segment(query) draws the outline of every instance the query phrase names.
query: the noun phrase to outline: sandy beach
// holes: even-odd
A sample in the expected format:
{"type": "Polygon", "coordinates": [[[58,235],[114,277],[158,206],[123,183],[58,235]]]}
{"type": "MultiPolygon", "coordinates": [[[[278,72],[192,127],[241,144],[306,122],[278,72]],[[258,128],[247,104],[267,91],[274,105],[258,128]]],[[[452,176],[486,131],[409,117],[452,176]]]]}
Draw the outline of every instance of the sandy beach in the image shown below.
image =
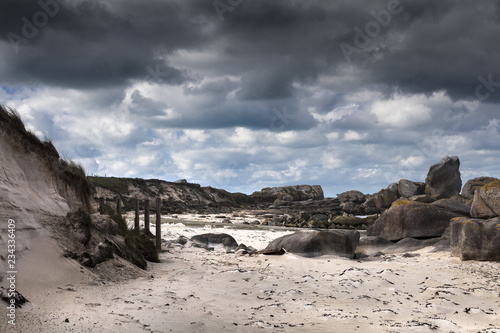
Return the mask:
{"type": "MultiPolygon", "coordinates": [[[[20,291],[32,302],[16,312],[16,326],[7,325],[6,307],[2,307],[1,332],[253,332],[257,331],[288,332],[500,332],[500,264],[496,262],[462,262],[444,252],[431,253],[427,248],[416,252],[355,260],[331,256],[305,258],[288,253],[281,256],[236,256],[219,248],[210,251],[200,248],[165,243],[160,263],[149,263],[148,271],[133,270],[121,260],[110,260],[97,268],[115,273],[106,280],[69,260],[47,255],[44,262],[30,267],[48,267],[58,274],[26,274],[20,269],[18,286],[20,291]],[[59,267],[50,266],[55,259],[59,267]],[[138,278],[123,280],[128,275],[138,278]],[[61,259],[67,264],[61,266],[61,259]]],[[[224,228],[204,227],[191,227],[181,223],[162,224],[162,236],[167,241],[175,240],[181,235],[189,237],[206,232],[223,232],[232,235],[238,242],[261,249],[270,241],[293,231],[281,231],[277,228],[265,230],[244,230],[228,226],[224,228]]]]}

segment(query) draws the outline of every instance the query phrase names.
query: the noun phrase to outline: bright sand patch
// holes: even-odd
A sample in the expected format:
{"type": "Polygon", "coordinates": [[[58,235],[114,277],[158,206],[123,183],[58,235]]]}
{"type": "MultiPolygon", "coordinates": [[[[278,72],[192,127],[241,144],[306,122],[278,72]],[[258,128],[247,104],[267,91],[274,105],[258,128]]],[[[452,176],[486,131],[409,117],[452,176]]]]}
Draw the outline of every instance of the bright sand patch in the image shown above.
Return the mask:
{"type": "MultiPolygon", "coordinates": [[[[398,255],[356,261],[335,257],[303,258],[290,254],[275,256],[236,257],[232,254],[176,245],[161,254],[161,264],[150,263],[147,276],[119,283],[101,282],[86,270],[75,266],[73,262],[59,256],[57,260],[47,255],[32,265],[51,268],[33,278],[20,272],[18,276],[20,291],[32,302],[31,306],[17,310],[17,329],[7,326],[4,305],[0,310],[0,332],[257,332],[479,332],[500,332],[500,262],[462,262],[446,253],[428,253],[425,249],[418,252],[419,256],[408,258],[398,255]],[[56,279],[50,273],[54,260],[68,264],[61,268],[56,279]],[[66,270],[69,276],[60,276],[66,270]]],[[[163,239],[174,240],[180,235],[190,236],[207,232],[224,232],[233,236],[237,242],[261,249],[270,241],[291,231],[221,229],[188,227],[182,224],[163,224],[162,229],[163,239]]]]}

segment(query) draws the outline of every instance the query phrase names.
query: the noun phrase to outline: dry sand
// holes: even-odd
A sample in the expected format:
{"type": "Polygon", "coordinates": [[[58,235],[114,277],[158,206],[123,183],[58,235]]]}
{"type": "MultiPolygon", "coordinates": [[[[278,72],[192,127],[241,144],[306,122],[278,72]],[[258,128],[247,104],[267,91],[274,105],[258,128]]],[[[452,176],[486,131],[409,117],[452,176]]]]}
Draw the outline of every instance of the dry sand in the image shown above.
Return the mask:
{"type": "MultiPolygon", "coordinates": [[[[390,255],[373,259],[351,260],[335,257],[303,258],[295,255],[239,257],[221,250],[209,251],[199,248],[174,245],[161,254],[161,263],[150,263],[148,271],[139,278],[120,282],[104,282],[91,272],[60,256],[55,248],[41,246],[39,250],[47,252],[36,262],[26,261],[18,276],[18,288],[32,303],[17,311],[16,328],[7,325],[5,305],[1,307],[0,332],[269,332],[500,332],[500,262],[462,262],[446,253],[431,253],[426,249],[414,252],[417,256],[390,255]]],[[[238,242],[261,249],[270,241],[291,231],[221,229],[191,227],[181,224],[162,224],[163,238],[167,240],[208,232],[224,232],[233,236],[238,242]]],[[[114,265],[123,268],[121,275],[127,273],[127,266],[117,260],[105,264],[102,269],[114,265]]]]}

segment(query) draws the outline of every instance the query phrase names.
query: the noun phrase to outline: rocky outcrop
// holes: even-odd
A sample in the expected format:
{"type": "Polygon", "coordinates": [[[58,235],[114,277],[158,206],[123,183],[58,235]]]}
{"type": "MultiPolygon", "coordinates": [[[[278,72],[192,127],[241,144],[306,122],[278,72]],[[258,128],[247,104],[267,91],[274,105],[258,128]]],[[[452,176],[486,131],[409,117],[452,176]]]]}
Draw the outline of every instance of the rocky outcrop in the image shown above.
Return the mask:
{"type": "Polygon", "coordinates": [[[459,195],[462,186],[461,175],[459,170],[460,164],[459,158],[456,156],[451,157],[447,156],[431,166],[428,172],[425,182],[425,194],[428,194],[432,199],[436,200],[444,198],[450,198],[454,195],[459,195]]]}
{"type": "Polygon", "coordinates": [[[467,181],[465,185],[463,186],[462,191],[461,193],[462,197],[469,199],[473,199],[475,191],[476,190],[493,181],[497,179],[496,178],[490,177],[478,177],[467,181]]]}
{"type": "Polygon", "coordinates": [[[475,191],[471,209],[471,216],[477,218],[490,218],[500,216],[500,179],[495,179],[475,191]]]}
{"type": "Polygon", "coordinates": [[[264,188],[259,192],[253,194],[270,195],[277,196],[277,199],[284,201],[302,201],[310,199],[316,200],[320,200],[324,199],[324,194],[322,189],[320,185],[294,185],[296,186],[273,187],[264,188]]]}
{"type": "Polygon", "coordinates": [[[391,208],[384,212],[374,224],[367,229],[367,236],[377,236],[385,238],[392,241],[397,241],[407,237],[416,238],[421,238],[440,237],[449,225],[450,219],[460,215],[432,205],[406,200],[402,200],[394,203],[391,208]]]}
{"type": "Polygon", "coordinates": [[[409,198],[416,195],[420,195],[424,194],[425,188],[425,183],[419,182],[414,182],[409,180],[403,179],[401,179],[398,184],[398,190],[399,196],[405,198],[409,198]]]}
{"type": "MultiPolygon", "coordinates": [[[[222,189],[217,189],[209,186],[203,187],[197,184],[182,181],[171,182],[154,179],[147,179],[106,177],[87,177],[92,186],[93,194],[93,206],[95,211],[99,208],[101,198],[104,198],[106,204],[111,210],[116,211],[116,205],[118,197],[121,200],[122,210],[127,211],[134,210],[136,199],[139,199],[141,203],[140,209],[143,210],[143,203],[147,198],[152,206],[157,198],[161,198],[165,212],[179,214],[187,211],[202,213],[218,213],[232,210],[247,205],[255,205],[261,202],[262,198],[249,196],[241,193],[230,193],[222,189]]],[[[275,198],[265,201],[269,205],[275,198]]]]}
{"type": "Polygon", "coordinates": [[[358,231],[336,230],[329,231],[302,231],[273,240],[264,250],[284,249],[288,252],[308,257],[324,255],[337,255],[353,259],[356,248],[359,243],[360,235],[358,231]]]}
{"type": "Polygon", "coordinates": [[[451,231],[450,239],[451,255],[458,257],[462,260],[477,260],[500,261],[500,219],[488,220],[472,219],[459,217],[452,219],[450,227],[451,231]]]}

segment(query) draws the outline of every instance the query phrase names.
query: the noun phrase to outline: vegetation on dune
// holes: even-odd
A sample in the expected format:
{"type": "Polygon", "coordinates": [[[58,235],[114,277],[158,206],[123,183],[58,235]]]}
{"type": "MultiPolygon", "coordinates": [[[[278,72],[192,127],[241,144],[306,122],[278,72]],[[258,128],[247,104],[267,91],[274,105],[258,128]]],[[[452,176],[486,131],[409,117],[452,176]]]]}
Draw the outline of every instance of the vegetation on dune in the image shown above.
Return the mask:
{"type": "Polygon", "coordinates": [[[88,179],[92,185],[93,191],[95,194],[95,187],[98,186],[108,189],[116,193],[123,195],[128,195],[129,193],[128,184],[127,180],[123,178],[109,177],[105,177],[89,176],[88,179]]]}
{"type": "Polygon", "coordinates": [[[47,138],[43,141],[36,136],[36,134],[26,128],[19,113],[15,109],[0,105],[0,127],[8,136],[16,149],[23,150],[27,153],[37,155],[41,161],[45,161],[46,165],[54,174],[58,178],[63,180],[66,184],[71,186],[79,195],[85,209],[90,211],[90,187],[85,175],[85,171],[82,165],[72,160],[61,158],[51,140],[47,138]]]}
{"type": "Polygon", "coordinates": [[[61,158],[50,140],[46,139],[45,141],[40,140],[36,135],[36,134],[26,128],[19,113],[15,109],[1,105],[0,106],[0,124],[3,130],[12,137],[15,138],[18,143],[22,142],[23,144],[20,148],[24,148],[26,152],[31,152],[36,154],[43,158],[57,159],[61,158]]]}

